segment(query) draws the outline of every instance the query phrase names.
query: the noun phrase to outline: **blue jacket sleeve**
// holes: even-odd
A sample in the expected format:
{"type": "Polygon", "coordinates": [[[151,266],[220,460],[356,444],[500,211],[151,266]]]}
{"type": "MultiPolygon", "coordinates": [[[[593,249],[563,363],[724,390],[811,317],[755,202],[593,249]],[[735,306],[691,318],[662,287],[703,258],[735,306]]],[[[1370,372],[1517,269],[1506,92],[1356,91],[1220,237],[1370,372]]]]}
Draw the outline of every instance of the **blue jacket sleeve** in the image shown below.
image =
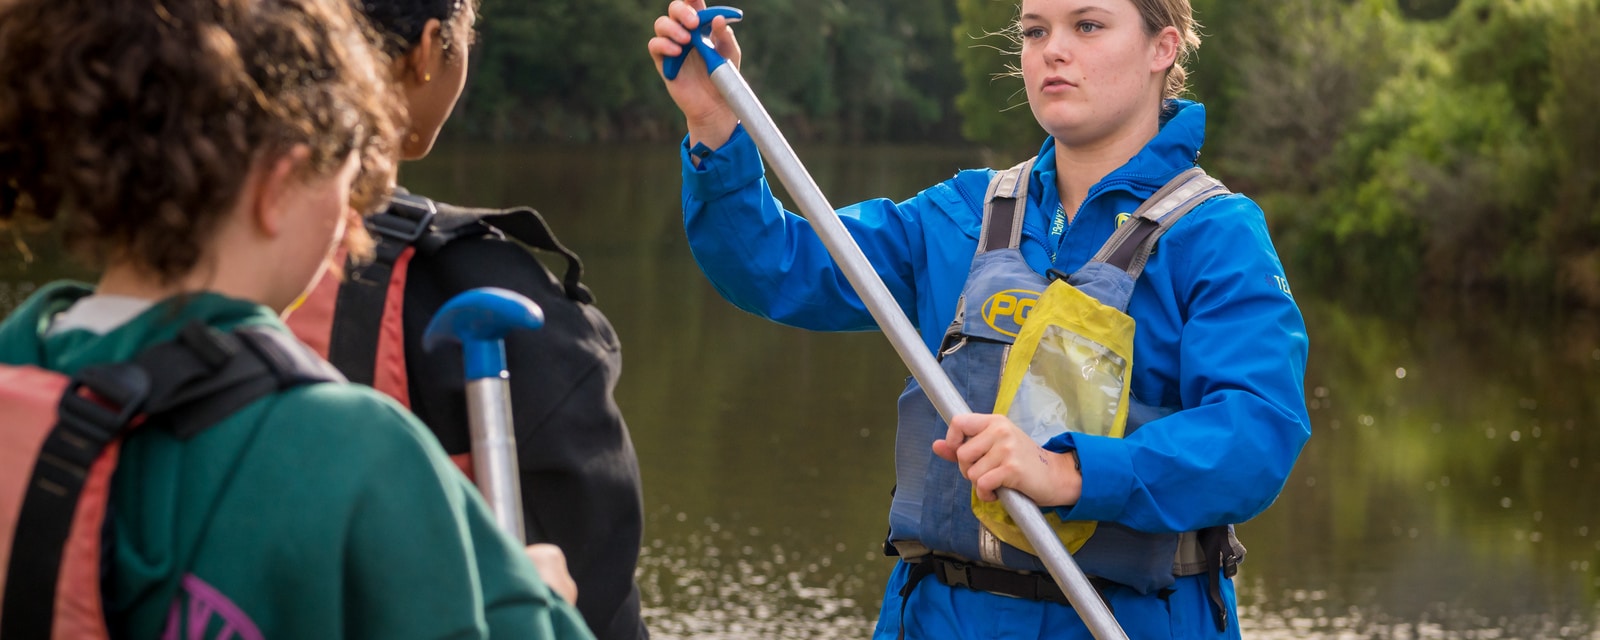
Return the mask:
{"type": "Polygon", "coordinates": [[[1292,298],[1258,206],[1241,196],[1232,196],[1211,215],[1188,221],[1186,233],[1170,233],[1161,246],[1181,268],[1170,280],[1184,320],[1178,339],[1178,389],[1183,409],[1146,424],[1123,439],[1065,433],[1046,446],[1057,451],[1076,449],[1082,466],[1083,494],[1076,506],[1059,508],[1062,519],[1112,521],[1147,532],[1177,532],[1246,521],[1268,507],[1280,492],[1311,430],[1303,393],[1308,344],[1303,320],[1292,298]]]}
{"type": "MultiPolygon", "coordinates": [[[[687,146],[682,144],[684,224],[691,251],[704,274],[723,297],[741,309],[786,325],[821,331],[875,330],[877,325],[808,220],[784,210],[765,179],[760,154],[741,125],[726,144],[693,165],[687,146]]],[[[881,198],[841,208],[838,216],[908,317],[917,324],[917,281],[915,265],[924,261],[919,206],[915,198],[899,204],[881,198]]]]}

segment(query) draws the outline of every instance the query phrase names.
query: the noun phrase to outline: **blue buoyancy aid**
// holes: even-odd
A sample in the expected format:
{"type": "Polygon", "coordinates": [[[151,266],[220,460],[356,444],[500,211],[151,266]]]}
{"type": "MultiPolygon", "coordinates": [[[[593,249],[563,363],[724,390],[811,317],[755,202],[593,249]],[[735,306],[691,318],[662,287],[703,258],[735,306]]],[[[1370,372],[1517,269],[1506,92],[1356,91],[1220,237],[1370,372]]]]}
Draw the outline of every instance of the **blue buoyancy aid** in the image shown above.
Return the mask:
{"type": "MultiPolygon", "coordinates": [[[[956,314],[938,351],[940,365],[975,413],[992,413],[1005,364],[1022,326],[1051,280],[1031,269],[1018,249],[1032,159],[994,175],[985,198],[982,232],[956,314]]],[[[931,443],[945,434],[946,426],[918,383],[912,378],[900,398],[896,459],[897,486],[891,508],[889,541],[897,553],[910,559],[931,553],[1013,570],[1046,571],[1039,558],[1001,540],[977,519],[970,504],[971,485],[955,465],[932,454],[931,443]]],[[[1125,312],[1134,284],[1159,236],[1190,210],[1228,190],[1196,168],[1182,173],[1148,200],[1104,245],[1095,258],[1067,279],[1067,283],[1112,308],[1125,312]]],[[[1171,585],[1175,576],[1205,573],[1208,564],[1193,532],[1181,534],[1146,534],[1112,522],[1101,522],[1073,556],[1084,572],[1148,593],[1171,585]]],[[[1130,433],[1145,423],[1171,413],[1174,409],[1148,406],[1131,399],[1125,431],[1130,433]]]]}

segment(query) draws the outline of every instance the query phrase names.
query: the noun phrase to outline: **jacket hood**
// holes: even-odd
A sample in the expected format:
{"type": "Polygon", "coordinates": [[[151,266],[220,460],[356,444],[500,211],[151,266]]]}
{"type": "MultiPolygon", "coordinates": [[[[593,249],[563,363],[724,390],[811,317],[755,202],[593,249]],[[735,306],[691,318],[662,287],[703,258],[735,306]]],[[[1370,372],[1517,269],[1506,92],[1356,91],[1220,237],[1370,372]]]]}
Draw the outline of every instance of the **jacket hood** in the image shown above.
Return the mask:
{"type": "Polygon", "coordinates": [[[178,296],[158,302],[125,324],[104,334],[78,329],[47,335],[54,317],[94,291],[90,285],[76,282],[56,282],[42,287],[0,324],[0,363],[37,366],[70,375],[87,366],[131,360],[149,346],[175,338],[179,330],[188,323],[197,321],[224,330],[247,325],[265,325],[287,331],[271,311],[260,305],[212,293],[201,293],[178,296]]]}

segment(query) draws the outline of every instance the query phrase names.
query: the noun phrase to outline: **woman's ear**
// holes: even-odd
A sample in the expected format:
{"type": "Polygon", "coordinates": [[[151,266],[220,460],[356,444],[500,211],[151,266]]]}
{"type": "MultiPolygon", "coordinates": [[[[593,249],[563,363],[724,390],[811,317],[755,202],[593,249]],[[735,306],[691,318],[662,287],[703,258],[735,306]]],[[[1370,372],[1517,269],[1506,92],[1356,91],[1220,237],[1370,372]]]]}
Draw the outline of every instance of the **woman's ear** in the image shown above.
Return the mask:
{"type": "Polygon", "coordinates": [[[1151,72],[1164,73],[1175,65],[1182,40],[1181,35],[1176,27],[1169,25],[1156,34],[1154,42],[1153,56],[1151,72]]]}
{"type": "Polygon", "coordinates": [[[399,78],[407,85],[421,86],[431,81],[433,73],[441,67],[443,56],[443,24],[437,19],[429,19],[425,25],[417,44],[396,60],[401,66],[399,78]]]}
{"type": "Polygon", "coordinates": [[[272,158],[264,158],[253,171],[255,175],[246,181],[250,205],[248,213],[255,229],[268,237],[275,237],[282,233],[290,207],[294,203],[295,189],[301,186],[301,178],[308,167],[311,153],[309,147],[300,143],[287,152],[272,158]]]}

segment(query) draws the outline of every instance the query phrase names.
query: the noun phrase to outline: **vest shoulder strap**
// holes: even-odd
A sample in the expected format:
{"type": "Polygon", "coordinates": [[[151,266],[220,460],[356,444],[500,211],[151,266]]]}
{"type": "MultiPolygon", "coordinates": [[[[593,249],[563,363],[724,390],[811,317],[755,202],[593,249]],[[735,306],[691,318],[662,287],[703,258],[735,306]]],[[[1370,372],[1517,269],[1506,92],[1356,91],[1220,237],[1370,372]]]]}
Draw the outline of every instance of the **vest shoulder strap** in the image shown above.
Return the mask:
{"type": "Polygon", "coordinates": [[[1137,281],[1158,239],[1180,219],[1199,205],[1215,197],[1231,193],[1221,182],[1209,176],[1200,167],[1194,167],[1179,174],[1149,198],[1112,235],[1091,260],[1106,263],[1128,272],[1137,281]]]}
{"type": "Polygon", "coordinates": [[[369,263],[359,263],[348,257],[343,266],[348,279],[337,287],[328,333],[327,358],[347,374],[350,380],[360,384],[377,385],[377,368],[375,358],[380,349],[381,329],[386,313],[398,315],[387,302],[392,289],[402,289],[409,262],[416,249],[433,231],[440,216],[437,206],[432,200],[397,189],[385,210],[366,217],[364,225],[374,240],[374,259],[369,263]]]}
{"type": "MultiPolygon", "coordinates": [[[[194,322],[181,330],[177,339],[151,347],[132,361],[86,368],[69,379],[57,403],[55,421],[38,452],[17,513],[0,606],[0,638],[49,638],[56,620],[57,587],[67,549],[99,551],[100,528],[73,525],[103,522],[104,504],[80,510],[80,499],[89,483],[107,483],[116,461],[102,459],[112,445],[137,426],[168,428],[180,438],[190,438],[261,397],[301,384],[344,380],[337,371],[287,335],[267,328],[243,328],[227,334],[194,322]]],[[[97,491],[92,499],[105,500],[108,494],[97,491]]]]}
{"type": "Polygon", "coordinates": [[[1027,191],[1035,158],[1031,158],[1006,170],[998,172],[991,178],[985,197],[982,227],[977,254],[1005,248],[1016,248],[1020,242],[1023,217],[1026,211],[1027,191]]]}

